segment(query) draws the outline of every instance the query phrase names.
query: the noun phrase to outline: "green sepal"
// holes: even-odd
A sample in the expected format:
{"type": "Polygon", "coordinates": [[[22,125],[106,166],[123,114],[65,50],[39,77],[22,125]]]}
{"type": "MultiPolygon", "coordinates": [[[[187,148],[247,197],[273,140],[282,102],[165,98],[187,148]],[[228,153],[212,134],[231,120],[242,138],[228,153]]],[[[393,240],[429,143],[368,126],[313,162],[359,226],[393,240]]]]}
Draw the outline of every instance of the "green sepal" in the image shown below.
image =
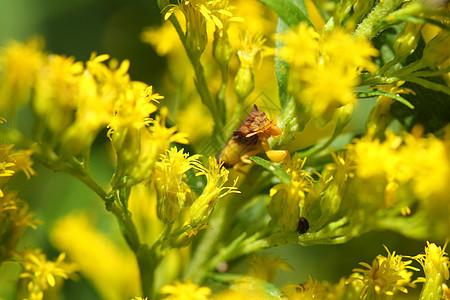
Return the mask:
{"type": "Polygon", "coordinates": [[[277,177],[280,181],[284,183],[289,184],[291,180],[290,176],[286,173],[286,171],[281,168],[280,164],[271,162],[262,158],[257,156],[254,156],[250,158],[250,159],[259,165],[263,167],[277,177]]]}
{"type": "Polygon", "coordinates": [[[381,96],[385,96],[396,100],[401,103],[407,107],[411,109],[414,109],[414,105],[412,104],[406,99],[402,97],[397,94],[393,94],[388,92],[382,91],[373,91],[371,92],[366,92],[358,93],[357,96],[359,98],[368,98],[381,96]]]}

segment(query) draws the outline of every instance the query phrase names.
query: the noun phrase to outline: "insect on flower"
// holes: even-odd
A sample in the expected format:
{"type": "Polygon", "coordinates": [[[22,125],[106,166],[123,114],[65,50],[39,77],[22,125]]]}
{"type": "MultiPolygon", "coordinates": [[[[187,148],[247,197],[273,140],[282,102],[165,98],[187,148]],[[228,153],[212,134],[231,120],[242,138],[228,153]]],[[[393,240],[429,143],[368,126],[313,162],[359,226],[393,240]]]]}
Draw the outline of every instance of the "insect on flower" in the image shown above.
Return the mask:
{"type": "Polygon", "coordinates": [[[271,150],[267,140],[271,137],[278,138],[282,135],[282,131],[274,120],[270,120],[264,112],[259,112],[258,107],[254,104],[254,108],[250,114],[240,126],[238,130],[234,131],[233,136],[224,147],[218,157],[218,161],[223,162],[223,164],[226,168],[237,167],[245,163],[250,164],[253,162],[249,158],[264,151],[265,151],[270,160],[277,162],[280,162],[286,158],[289,158],[289,153],[284,150],[271,150]]]}
{"type": "Polygon", "coordinates": [[[306,218],[302,217],[300,217],[297,229],[297,231],[299,234],[303,234],[307,232],[309,229],[309,223],[306,218]]]}

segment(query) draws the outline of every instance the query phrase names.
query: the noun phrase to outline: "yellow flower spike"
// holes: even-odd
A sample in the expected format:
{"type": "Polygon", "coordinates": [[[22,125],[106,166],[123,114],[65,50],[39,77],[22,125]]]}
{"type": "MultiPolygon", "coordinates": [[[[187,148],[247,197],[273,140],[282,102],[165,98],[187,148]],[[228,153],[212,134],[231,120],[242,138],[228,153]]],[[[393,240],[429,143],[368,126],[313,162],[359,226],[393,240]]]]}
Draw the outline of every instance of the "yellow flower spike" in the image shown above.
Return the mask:
{"type": "Polygon", "coordinates": [[[209,296],[211,294],[211,290],[207,287],[203,287],[191,282],[182,283],[182,282],[177,281],[172,285],[166,285],[161,288],[160,291],[161,294],[168,294],[168,296],[162,299],[169,300],[206,300],[210,299],[209,296]]]}
{"type": "Polygon", "coordinates": [[[444,294],[448,293],[448,289],[443,286],[450,276],[449,273],[449,261],[448,254],[444,251],[449,241],[447,240],[442,248],[433,243],[427,241],[427,245],[425,248],[425,254],[420,254],[413,257],[416,260],[421,264],[425,274],[425,278],[419,278],[418,282],[425,282],[420,295],[420,299],[436,299],[444,297],[444,294]]]}
{"type": "Polygon", "coordinates": [[[299,24],[296,28],[287,32],[277,36],[277,39],[284,44],[279,53],[280,57],[284,59],[288,63],[295,68],[301,68],[307,66],[311,66],[317,63],[319,47],[321,38],[319,34],[314,29],[303,22],[299,24]]]}
{"type": "Polygon", "coordinates": [[[269,214],[274,222],[278,225],[282,232],[288,233],[295,232],[299,225],[300,217],[304,217],[312,203],[306,200],[307,195],[314,190],[314,180],[309,172],[307,172],[302,169],[306,161],[304,158],[303,160],[295,156],[292,160],[285,165],[285,169],[291,179],[291,183],[281,183],[273,187],[270,191],[271,200],[268,207],[269,214]]]}
{"type": "Polygon", "coordinates": [[[14,112],[19,107],[26,102],[29,97],[30,88],[34,83],[39,70],[45,62],[45,55],[42,51],[42,40],[35,38],[26,43],[12,42],[5,47],[0,54],[0,110],[1,114],[14,112]]]}
{"type": "Polygon", "coordinates": [[[359,83],[359,73],[364,70],[372,72],[376,71],[376,66],[372,61],[372,57],[377,56],[378,52],[369,42],[361,39],[356,40],[349,34],[338,28],[329,32],[322,37],[311,27],[305,23],[301,23],[297,27],[278,36],[278,40],[284,44],[278,53],[291,67],[288,85],[288,90],[303,107],[311,107],[311,114],[319,120],[328,123],[336,109],[342,106],[356,103],[354,92],[359,83]]]}
{"type": "Polygon", "coordinates": [[[286,262],[281,259],[277,257],[273,258],[266,255],[261,255],[253,254],[250,258],[250,269],[247,275],[261,279],[268,282],[274,282],[276,274],[278,270],[291,271],[293,270],[286,262]]]}
{"type": "Polygon", "coordinates": [[[162,155],[160,160],[156,163],[153,172],[153,180],[155,188],[157,192],[157,209],[158,217],[165,223],[174,223],[178,218],[182,209],[191,205],[193,198],[193,194],[187,183],[183,181],[183,177],[187,171],[194,167],[200,157],[200,155],[189,156],[189,153],[184,153],[183,149],[178,150],[175,146],[166,152],[166,154],[162,155]]]}
{"type": "Polygon", "coordinates": [[[78,105],[80,100],[79,83],[80,74],[84,71],[84,65],[80,62],[76,62],[73,57],[66,57],[59,55],[51,55],[45,65],[41,69],[36,79],[35,90],[35,96],[32,103],[35,111],[41,119],[54,135],[59,136],[74,120],[74,112],[78,105]]]}
{"type": "Polygon", "coordinates": [[[50,238],[53,245],[58,249],[65,252],[76,265],[77,269],[91,284],[102,299],[119,300],[126,299],[133,295],[139,294],[139,274],[136,260],[132,253],[121,247],[114,242],[95,228],[92,218],[86,214],[72,214],[62,218],[57,221],[50,234],[50,238]]]}
{"type": "Polygon", "coordinates": [[[308,281],[300,284],[294,284],[288,285],[283,288],[283,291],[289,300],[303,300],[324,299],[328,299],[329,294],[331,290],[331,286],[327,281],[321,282],[312,279],[312,277],[309,277],[308,281]]]}
{"type": "Polygon", "coordinates": [[[130,174],[134,181],[140,182],[149,179],[154,165],[159,158],[161,154],[165,154],[171,143],[189,144],[186,133],[177,132],[177,127],[173,126],[169,128],[166,127],[166,121],[168,113],[167,107],[162,107],[160,110],[160,115],[155,117],[155,120],[151,122],[150,126],[143,128],[140,132],[140,150],[138,159],[134,164],[130,171],[130,174]]]}
{"type": "Polygon", "coordinates": [[[241,193],[237,190],[236,185],[238,178],[234,181],[232,186],[223,186],[227,183],[229,171],[223,167],[222,163],[219,164],[215,158],[209,156],[209,167],[207,168],[198,162],[194,162],[194,168],[198,171],[197,176],[205,176],[207,181],[206,185],[201,195],[194,201],[189,210],[190,214],[190,223],[195,226],[205,224],[207,223],[218,199],[219,199],[231,193],[241,193]]]}
{"type": "Polygon", "coordinates": [[[176,31],[171,24],[166,22],[161,25],[161,27],[154,27],[146,28],[141,34],[141,40],[146,43],[152,45],[156,52],[160,56],[165,56],[171,54],[176,53],[182,49],[182,45],[178,35],[176,31]]]}
{"type": "Polygon", "coordinates": [[[362,281],[364,285],[359,298],[367,297],[371,297],[383,295],[394,295],[397,290],[405,293],[409,292],[406,287],[414,287],[414,283],[411,282],[411,278],[413,273],[409,270],[417,271],[419,269],[409,266],[413,260],[403,260],[404,257],[400,255],[396,255],[395,251],[391,253],[385,245],[384,247],[389,255],[387,257],[379,255],[373,260],[372,265],[362,262],[359,264],[368,269],[355,268],[352,272],[358,272],[362,274],[353,274],[347,281],[348,284],[354,281],[362,281]]]}
{"type": "Polygon", "coordinates": [[[224,29],[224,22],[226,22],[226,18],[230,18],[233,14],[229,11],[233,8],[228,5],[228,0],[216,0],[212,1],[200,0],[178,0],[178,4],[171,4],[163,9],[164,19],[166,20],[172,16],[174,12],[178,10],[182,12],[185,18],[186,24],[186,43],[188,50],[197,60],[199,58],[205,49],[208,40],[207,31],[208,23],[212,24],[220,30],[224,29]]]}
{"type": "Polygon", "coordinates": [[[65,253],[61,253],[58,257],[55,262],[48,261],[45,254],[42,254],[40,249],[32,250],[25,249],[19,256],[19,260],[23,267],[23,271],[20,275],[21,278],[28,278],[31,280],[28,284],[28,290],[30,294],[30,298],[41,299],[45,290],[56,285],[56,281],[55,277],[59,277],[64,279],[68,279],[70,274],[72,274],[74,270],[72,266],[64,262],[65,257],[65,253]]]}

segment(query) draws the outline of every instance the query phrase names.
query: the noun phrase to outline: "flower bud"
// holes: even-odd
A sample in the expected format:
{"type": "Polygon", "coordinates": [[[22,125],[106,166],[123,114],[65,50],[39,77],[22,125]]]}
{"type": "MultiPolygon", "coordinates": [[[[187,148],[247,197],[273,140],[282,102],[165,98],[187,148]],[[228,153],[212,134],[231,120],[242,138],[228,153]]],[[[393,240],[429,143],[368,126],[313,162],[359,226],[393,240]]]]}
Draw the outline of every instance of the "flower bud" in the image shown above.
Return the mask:
{"type": "Polygon", "coordinates": [[[187,47],[192,54],[196,59],[199,59],[201,55],[204,51],[206,47],[208,40],[206,28],[206,23],[202,17],[198,15],[197,20],[193,21],[188,19],[186,34],[186,43],[187,47]]]}
{"type": "Polygon", "coordinates": [[[397,38],[394,44],[394,49],[396,57],[402,59],[408,56],[414,52],[420,39],[421,35],[421,30],[424,24],[419,24],[408,22],[404,26],[397,38]]]}
{"type": "Polygon", "coordinates": [[[272,198],[269,204],[268,209],[269,213],[273,220],[280,228],[282,232],[292,232],[296,231],[298,226],[299,220],[299,199],[293,195],[290,195],[288,185],[286,188],[282,188],[278,189],[274,188],[270,191],[272,198]]]}
{"type": "Polygon", "coordinates": [[[213,52],[214,58],[221,68],[222,68],[226,67],[233,53],[233,50],[229,42],[228,37],[226,34],[222,34],[222,36],[221,37],[217,30],[216,29],[213,45],[213,52]]]}
{"type": "Polygon", "coordinates": [[[441,64],[448,59],[448,49],[450,49],[450,34],[446,31],[442,31],[436,35],[426,46],[423,53],[422,61],[428,66],[437,66],[441,64]]]}
{"type": "Polygon", "coordinates": [[[217,201],[219,195],[218,190],[210,193],[207,192],[202,194],[201,196],[197,198],[191,206],[189,211],[192,224],[206,224],[208,221],[217,201]]]}
{"type": "Polygon", "coordinates": [[[353,3],[353,8],[354,14],[360,17],[368,13],[372,7],[374,2],[374,0],[354,0],[353,3]]]}
{"type": "Polygon", "coordinates": [[[254,77],[252,69],[250,67],[246,67],[241,65],[239,68],[235,78],[234,85],[234,90],[239,100],[243,100],[244,99],[253,91],[254,87],[254,77]]]}

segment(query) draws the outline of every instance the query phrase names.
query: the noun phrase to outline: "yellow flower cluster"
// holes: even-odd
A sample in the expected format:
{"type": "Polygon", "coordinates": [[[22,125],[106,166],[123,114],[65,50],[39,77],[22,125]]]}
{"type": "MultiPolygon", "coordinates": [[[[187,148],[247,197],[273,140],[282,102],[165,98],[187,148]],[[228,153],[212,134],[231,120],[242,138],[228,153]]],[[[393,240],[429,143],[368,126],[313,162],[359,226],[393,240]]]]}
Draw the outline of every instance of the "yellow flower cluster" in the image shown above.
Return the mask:
{"type": "Polygon", "coordinates": [[[311,207],[329,180],[324,180],[321,175],[315,172],[315,175],[319,176],[318,180],[313,179],[313,173],[303,170],[306,159],[301,159],[296,156],[287,164],[285,168],[291,179],[289,183],[281,183],[273,187],[270,191],[271,201],[268,207],[269,214],[282,231],[287,233],[294,232],[299,228],[300,217],[306,217],[311,207]]]}
{"type": "Polygon", "coordinates": [[[191,205],[194,199],[194,196],[189,186],[182,178],[186,176],[186,172],[193,168],[195,162],[198,162],[200,155],[195,155],[191,156],[187,153],[183,153],[183,149],[178,151],[176,147],[174,147],[167,151],[167,154],[161,156],[161,158],[155,165],[153,173],[153,182],[158,195],[157,210],[159,218],[166,223],[174,223],[178,218],[182,209],[191,205]]]}
{"type": "Polygon", "coordinates": [[[93,223],[92,217],[86,213],[82,214],[70,214],[60,219],[54,226],[50,237],[54,246],[66,253],[76,265],[77,269],[85,278],[91,282],[93,286],[104,299],[119,300],[138,294],[139,288],[139,278],[135,260],[132,254],[120,247],[111,240],[96,229],[93,223]]]}
{"type": "MultiPolygon", "coordinates": [[[[10,113],[20,107],[26,100],[30,100],[37,119],[36,141],[50,148],[44,151],[53,151],[62,157],[85,156],[99,131],[108,127],[108,136],[111,140],[117,154],[117,168],[113,183],[114,188],[126,184],[121,180],[126,175],[130,176],[130,182],[134,183],[149,179],[151,168],[161,154],[167,149],[171,142],[187,143],[186,136],[176,132],[176,127],[166,128],[167,111],[163,110],[155,120],[149,116],[157,110],[156,104],[164,97],[153,91],[152,87],[142,82],[132,81],[128,73],[130,63],[127,59],[119,63],[115,58],[106,63],[110,56],[93,54],[85,64],[75,61],[73,57],[66,57],[59,55],[49,55],[39,50],[36,41],[25,44],[11,43],[0,58],[0,67],[4,71],[0,78],[0,94],[6,95],[0,99],[0,113],[10,113]],[[21,97],[21,101],[12,101],[10,97],[19,98],[16,94],[28,90],[26,97],[21,97]],[[9,70],[10,68],[21,69],[20,74],[9,70]]],[[[16,159],[28,176],[33,173],[26,164],[26,160],[16,159]]],[[[11,162],[3,164],[4,174],[8,174],[11,162]]]]}
{"type": "Polygon", "coordinates": [[[362,278],[358,273],[348,279],[348,283],[359,279],[364,283],[364,287],[361,292],[360,297],[361,299],[368,294],[370,297],[374,295],[386,295],[391,296],[398,290],[404,293],[408,292],[407,287],[415,287],[411,280],[413,274],[410,270],[418,271],[418,269],[411,266],[412,260],[402,260],[405,258],[400,255],[396,255],[395,250],[392,254],[385,246],[388,255],[387,257],[379,255],[373,260],[372,265],[362,262],[361,265],[367,268],[367,269],[356,268],[352,271],[362,273],[362,278]]]}
{"type": "Polygon", "coordinates": [[[0,240],[2,245],[0,247],[0,260],[7,259],[12,255],[15,250],[19,240],[26,228],[30,227],[36,230],[36,224],[40,221],[33,219],[34,214],[28,211],[29,205],[25,202],[18,198],[17,192],[8,190],[7,186],[13,176],[19,171],[23,171],[27,178],[36,174],[32,167],[33,162],[31,159],[32,150],[27,150],[15,151],[12,145],[0,143],[0,229],[0,240]]]}
{"type": "Polygon", "coordinates": [[[349,147],[351,156],[356,166],[356,175],[364,179],[381,182],[385,182],[386,205],[389,206],[396,202],[396,191],[401,186],[407,186],[414,196],[422,201],[424,207],[430,209],[439,207],[448,200],[449,188],[447,183],[450,182],[450,144],[448,139],[442,140],[431,135],[427,137],[420,137],[420,129],[417,128],[413,134],[408,134],[403,137],[388,132],[384,142],[374,138],[369,135],[357,141],[349,147]]]}
{"type": "Polygon", "coordinates": [[[371,72],[375,71],[376,67],[371,58],[378,55],[378,51],[366,40],[356,40],[349,34],[340,29],[328,32],[322,36],[306,23],[301,23],[297,27],[277,37],[284,45],[280,50],[279,55],[291,66],[288,88],[298,102],[304,105],[310,105],[312,115],[319,118],[332,113],[335,109],[348,104],[354,104],[356,100],[354,90],[359,84],[358,75],[364,70],[371,72]]]}
{"type": "Polygon", "coordinates": [[[160,289],[160,293],[169,295],[163,299],[168,300],[205,300],[209,299],[209,295],[211,294],[211,290],[207,287],[203,287],[191,282],[182,283],[177,281],[172,285],[165,285],[160,289]]]}
{"type": "Polygon", "coordinates": [[[23,267],[23,271],[20,275],[20,277],[30,279],[27,284],[29,295],[29,300],[39,300],[44,299],[44,292],[51,287],[55,287],[58,277],[68,280],[68,276],[74,271],[72,266],[64,262],[66,254],[62,252],[54,262],[47,260],[46,255],[41,253],[41,249],[31,250],[25,249],[20,255],[19,260],[23,267]]]}

